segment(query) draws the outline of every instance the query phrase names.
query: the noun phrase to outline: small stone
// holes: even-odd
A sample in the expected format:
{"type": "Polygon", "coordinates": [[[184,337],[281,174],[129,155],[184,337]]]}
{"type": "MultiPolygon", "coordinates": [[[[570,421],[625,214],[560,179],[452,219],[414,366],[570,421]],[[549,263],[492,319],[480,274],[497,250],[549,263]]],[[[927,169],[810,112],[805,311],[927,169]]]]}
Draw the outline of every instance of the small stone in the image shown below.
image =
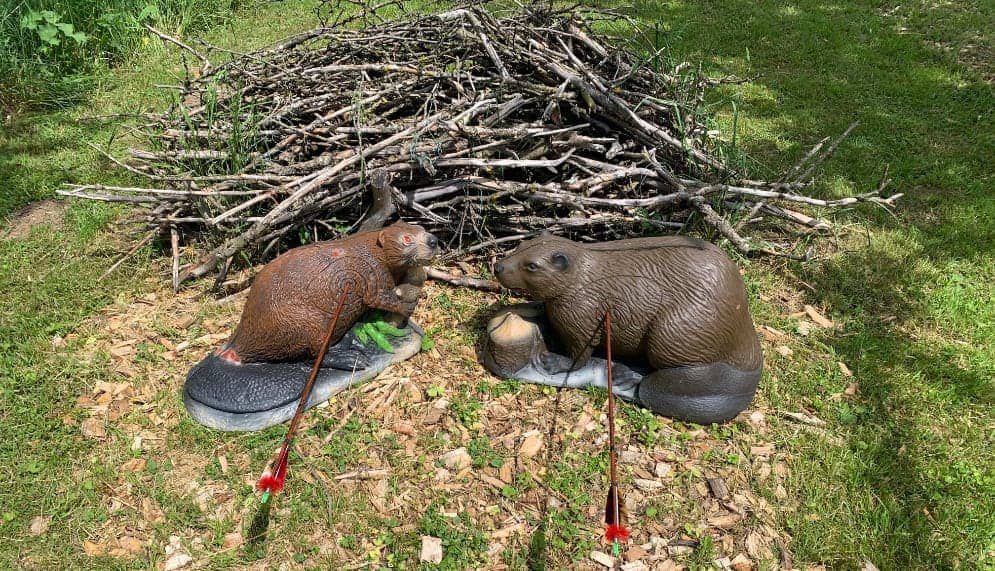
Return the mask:
{"type": "Polygon", "coordinates": [[[841,372],[844,376],[849,378],[853,376],[852,372],[843,361],[838,362],[838,366],[841,372]]]}
{"type": "Polygon", "coordinates": [[[609,569],[614,568],[615,560],[613,557],[605,553],[598,551],[592,551],[590,554],[590,558],[594,561],[600,564],[609,569]]]}
{"type": "Polygon", "coordinates": [[[468,453],[466,447],[461,447],[446,453],[440,457],[441,462],[446,468],[453,469],[458,471],[470,467],[472,463],[472,459],[468,453]]]}
{"type": "Polygon", "coordinates": [[[636,486],[641,489],[646,490],[657,490],[662,488],[663,484],[656,480],[643,479],[639,478],[635,478],[633,481],[636,486]]]}
{"type": "Polygon", "coordinates": [[[782,356],[785,357],[789,357],[793,355],[793,351],[789,346],[782,345],[775,348],[775,350],[782,356]]]}
{"type": "Polygon", "coordinates": [[[713,562],[715,566],[722,570],[727,570],[731,568],[731,562],[728,557],[724,557],[717,559],[713,562]]]}
{"type": "Polygon", "coordinates": [[[168,539],[168,543],[165,547],[165,554],[168,556],[172,555],[182,549],[182,545],[179,536],[171,535],[168,539]]]}
{"type": "Polygon", "coordinates": [[[499,470],[499,477],[504,483],[509,484],[513,482],[514,476],[513,470],[512,463],[506,461],[499,470]]]}
{"type": "Polygon", "coordinates": [[[30,527],[30,531],[31,535],[36,536],[42,535],[48,531],[52,517],[38,516],[31,520],[30,527]]]}
{"type": "Polygon", "coordinates": [[[185,567],[193,561],[192,557],[185,553],[181,552],[175,553],[166,560],[163,570],[166,571],[175,571],[185,567]]]}
{"type": "Polygon", "coordinates": [[[519,455],[524,458],[530,458],[536,455],[542,449],[543,443],[543,436],[537,431],[531,431],[526,434],[519,451],[519,455]]]}
{"type": "Polygon", "coordinates": [[[670,555],[675,556],[688,555],[694,551],[692,547],[683,545],[673,545],[667,547],[667,550],[670,555]]]}
{"type": "Polygon", "coordinates": [[[422,536],[421,538],[422,544],[420,558],[422,562],[437,564],[441,563],[443,556],[442,540],[431,536],[422,536]]]}
{"type": "Polygon", "coordinates": [[[638,452],[629,450],[624,450],[619,455],[619,461],[626,464],[639,464],[644,460],[644,456],[638,452]]]}
{"type": "Polygon", "coordinates": [[[621,566],[622,571],[648,571],[649,568],[641,561],[636,560],[626,563],[621,566]]]}
{"type": "Polygon", "coordinates": [[[658,478],[667,478],[672,474],[673,470],[672,465],[666,462],[658,462],[655,466],[655,473],[658,478]]]}
{"type": "Polygon", "coordinates": [[[241,545],[245,542],[240,532],[233,532],[225,535],[223,542],[223,547],[228,549],[236,547],[241,545]]]}

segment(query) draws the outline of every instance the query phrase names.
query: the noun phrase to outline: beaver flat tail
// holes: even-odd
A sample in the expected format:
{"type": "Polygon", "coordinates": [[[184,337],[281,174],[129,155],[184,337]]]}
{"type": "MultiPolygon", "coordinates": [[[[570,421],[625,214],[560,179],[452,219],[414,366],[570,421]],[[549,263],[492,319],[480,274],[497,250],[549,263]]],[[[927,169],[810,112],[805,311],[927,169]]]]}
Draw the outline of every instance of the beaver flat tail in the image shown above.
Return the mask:
{"type": "Polygon", "coordinates": [[[710,364],[660,369],[644,376],[636,388],[635,401],[658,414],[684,421],[705,424],[728,422],[749,406],[756,392],[763,369],[741,370],[725,363],[710,363],[710,364]]]}

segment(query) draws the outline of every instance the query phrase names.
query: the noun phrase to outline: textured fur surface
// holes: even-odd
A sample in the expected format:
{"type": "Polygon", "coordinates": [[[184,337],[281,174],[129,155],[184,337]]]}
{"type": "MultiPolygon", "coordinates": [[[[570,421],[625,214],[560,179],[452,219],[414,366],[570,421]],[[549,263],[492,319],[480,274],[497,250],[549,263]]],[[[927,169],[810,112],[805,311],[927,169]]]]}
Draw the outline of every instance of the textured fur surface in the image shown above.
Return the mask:
{"type": "Polygon", "coordinates": [[[704,241],[683,237],[646,238],[585,245],[549,235],[526,242],[495,267],[495,274],[504,286],[522,291],[544,304],[544,316],[531,317],[518,306],[496,316],[489,327],[485,363],[495,373],[538,383],[560,386],[604,386],[604,360],[591,355],[604,345],[601,323],[607,309],[613,311],[613,358],[625,364],[616,366],[618,396],[636,401],[659,414],[703,424],[728,421],[750,404],[760,378],[763,356],[749,311],[747,293],[737,266],[720,249],[704,241]]]}
{"type": "Polygon", "coordinates": [[[725,253],[710,243],[687,237],[658,237],[586,245],[550,235],[545,235],[523,244],[495,268],[498,278],[505,287],[525,290],[532,298],[545,302],[547,316],[571,357],[585,362],[595,347],[603,345],[600,334],[591,342],[591,333],[598,330],[606,309],[611,308],[616,327],[613,351],[618,357],[643,359],[654,369],[721,362],[746,370],[759,368],[762,361],[760,346],[749,311],[746,289],[737,267],[725,253]]]}
{"type": "Polygon", "coordinates": [[[399,222],[378,231],[356,234],[342,239],[315,243],[290,250],[266,265],[254,279],[238,326],[230,341],[217,354],[231,361],[247,363],[292,361],[316,355],[326,326],[334,311],[341,291],[348,284],[349,292],[330,343],[335,344],[368,309],[380,309],[407,317],[413,311],[419,289],[425,279],[423,266],[438,253],[438,240],[420,226],[399,222]]]}

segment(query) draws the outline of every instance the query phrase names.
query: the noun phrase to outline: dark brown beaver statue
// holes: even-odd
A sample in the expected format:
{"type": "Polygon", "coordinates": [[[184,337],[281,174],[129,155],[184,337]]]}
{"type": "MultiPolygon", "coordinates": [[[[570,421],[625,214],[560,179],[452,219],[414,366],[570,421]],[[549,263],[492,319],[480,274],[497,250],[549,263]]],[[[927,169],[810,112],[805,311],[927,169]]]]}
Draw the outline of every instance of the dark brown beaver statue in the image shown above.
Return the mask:
{"type": "Polygon", "coordinates": [[[495,267],[495,274],[505,287],[524,291],[543,304],[548,324],[542,322],[542,310],[520,308],[498,315],[489,325],[489,342],[484,362],[496,373],[538,383],[569,386],[605,385],[603,359],[590,359],[596,348],[603,347],[601,322],[608,307],[612,310],[614,355],[623,362],[616,365],[616,393],[660,414],[703,424],[729,420],[749,405],[761,375],[762,353],[749,311],[746,289],[737,266],[716,245],[686,237],[659,237],[584,244],[546,234],[524,243],[495,267]],[[566,356],[548,350],[558,342],[566,356]]]}
{"type": "Polygon", "coordinates": [[[369,329],[353,329],[359,319],[372,308],[400,316],[394,323],[404,322],[413,310],[425,278],[424,266],[439,252],[438,239],[419,226],[398,222],[381,230],[357,234],[337,240],[320,242],[292,249],[266,265],[255,277],[247,298],[240,321],[230,340],[192,369],[185,384],[184,399],[189,413],[202,424],[226,430],[252,430],[278,423],[290,417],[344,287],[348,286],[348,292],[309,404],[318,404],[345,386],[371,378],[393,362],[410,357],[420,349],[421,333],[414,324],[400,331],[382,321],[362,325],[369,327],[376,325],[394,333],[394,341],[375,330],[381,349],[361,342],[369,329]]]}

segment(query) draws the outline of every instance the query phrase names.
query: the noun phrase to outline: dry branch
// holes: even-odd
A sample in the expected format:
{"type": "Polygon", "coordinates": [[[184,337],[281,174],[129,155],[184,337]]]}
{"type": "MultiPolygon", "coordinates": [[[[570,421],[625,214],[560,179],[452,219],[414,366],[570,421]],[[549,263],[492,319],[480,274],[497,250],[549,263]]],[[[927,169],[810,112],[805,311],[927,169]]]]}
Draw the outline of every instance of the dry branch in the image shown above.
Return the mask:
{"type": "MultiPolygon", "coordinates": [[[[588,240],[689,230],[687,223],[701,221],[745,253],[791,254],[782,247],[742,235],[743,225],[763,218],[767,232],[813,231],[829,226],[821,216],[783,208],[773,203],[826,210],[868,201],[888,208],[897,196],[881,197],[881,190],[846,198],[823,199],[807,195],[813,174],[855,125],[827,146],[825,138],[778,182],[748,180],[720,157],[722,144],[700,121],[700,106],[708,87],[727,81],[702,78],[687,64],[660,70],[591,29],[591,22],[620,18],[608,13],[536,5],[499,18],[486,2],[470,2],[448,12],[386,20],[366,3],[349,1],[355,15],[336,14],[331,24],[251,55],[220,51],[235,59],[219,67],[178,39],[150,31],[202,60],[201,76],[187,78],[176,104],[161,117],[138,116],[150,144],[127,159],[108,158],[149,182],[151,188],[71,184],[61,194],[96,200],[129,202],[147,210],[146,220],[152,233],[170,232],[176,282],[200,277],[244,259],[259,261],[284,248],[381,224],[394,214],[426,226],[448,245],[451,259],[505,248],[544,229],[588,240]],[[177,269],[180,238],[194,241],[202,255],[198,262],[177,269]],[[366,24],[361,30],[343,27],[349,21],[366,24]]],[[[386,0],[378,6],[399,10],[397,0],[386,0]]]]}

